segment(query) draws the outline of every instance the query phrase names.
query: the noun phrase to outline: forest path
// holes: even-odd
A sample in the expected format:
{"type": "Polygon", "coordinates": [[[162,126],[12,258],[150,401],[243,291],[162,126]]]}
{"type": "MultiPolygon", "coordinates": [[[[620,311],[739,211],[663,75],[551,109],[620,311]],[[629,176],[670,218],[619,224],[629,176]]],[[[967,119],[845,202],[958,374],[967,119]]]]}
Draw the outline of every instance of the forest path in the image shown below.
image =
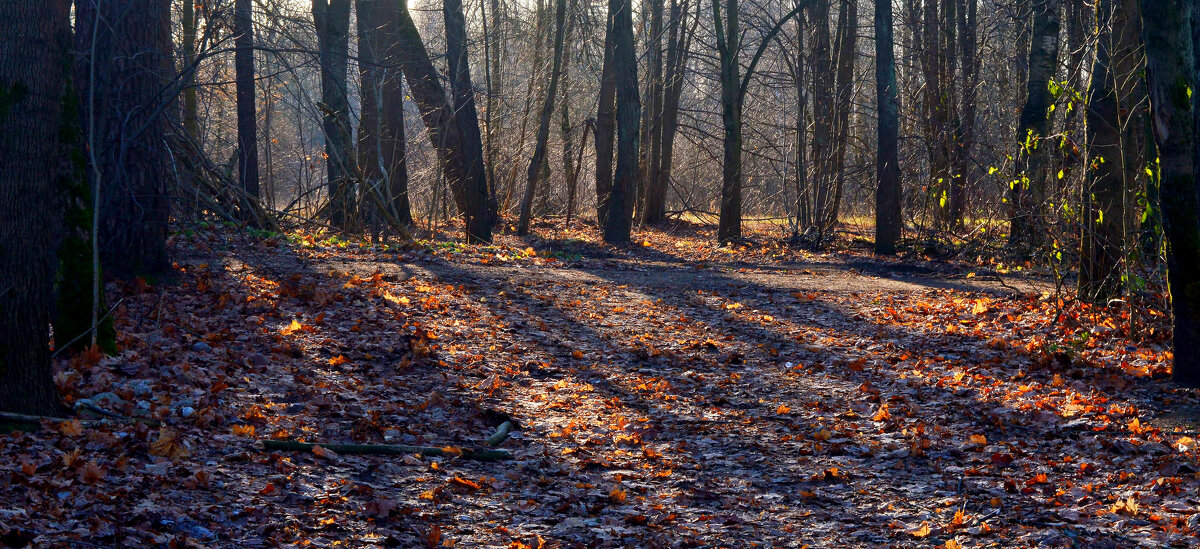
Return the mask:
{"type": "MultiPolygon", "coordinates": [[[[410,319],[433,331],[440,366],[422,370],[438,399],[517,419],[522,427],[505,446],[520,460],[513,466],[450,461],[433,473],[384,458],[366,458],[371,470],[406,479],[403,490],[386,492],[387,500],[414,504],[399,533],[436,531],[463,546],[500,546],[519,541],[536,547],[536,536],[574,546],[828,546],[892,544],[926,546],[949,540],[1040,546],[1072,540],[1128,542],[1168,535],[1150,523],[1130,525],[1123,514],[1095,514],[1129,491],[1127,484],[1098,495],[1056,493],[1052,487],[1100,485],[1145,454],[1143,468],[1160,467],[1163,445],[1132,445],[1127,433],[1093,432],[1113,414],[1098,403],[1115,402],[1113,409],[1148,421],[1167,388],[1146,379],[1128,383],[1121,374],[1045,362],[1023,347],[1040,336],[1035,299],[1013,295],[1011,282],[925,276],[894,266],[821,262],[786,265],[720,265],[637,257],[547,261],[488,253],[403,256],[320,252],[271,256],[269,271],[325,273],[336,279],[373,280],[388,293],[411,296],[403,308],[410,319]],[[484,487],[462,490],[458,475],[484,487]]],[[[408,429],[436,436],[437,424],[408,429]]],[[[1046,285],[1024,282],[1033,291],[1046,285]]]]}

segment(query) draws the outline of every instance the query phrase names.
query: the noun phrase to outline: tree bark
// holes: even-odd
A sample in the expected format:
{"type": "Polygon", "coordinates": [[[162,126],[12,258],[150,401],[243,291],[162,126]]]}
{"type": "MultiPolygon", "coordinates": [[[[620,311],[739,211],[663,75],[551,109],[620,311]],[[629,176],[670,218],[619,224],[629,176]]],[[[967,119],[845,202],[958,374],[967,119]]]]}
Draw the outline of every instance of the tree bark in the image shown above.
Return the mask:
{"type": "Polygon", "coordinates": [[[725,12],[722,16],[719,0],[713,0],[713,19],[717,40],[720,67],[721,103],[723,130],[723,152],[722,187],[718,231],[718,241],[722,244],[727,244],[741,239],[742,188],[741,181],[742,126],[742,110],[740,102],[740,68],[739,61],[740,41],[739,7],[738,0],[726,0],[725,12]]]}
{"type": "Polygon", "coordinates": [[[616,100],[617,150],[616,166],[608,206],[608,213],[603,232],[604,241],[611,243],[624,243],[630,240],[634,200],[638,177],[639,126],[641,109],[637,77],[636,52],[634,47],[631,0],[609,0],[609,10],[614,14],[611,27],[614,68],[620,67],[615,76],[616,100]]]}
{"type": "Polygon", "coordinates": [[[829,10],[827,2],[815,2],[809,10],[809,24],[813,27],[812,46],[809,50],[812,56],[812,95],[814,123],[810,157],[813,167],[811,207],[812,218],[807,220],[807,228],[819,229],[821,222],[826,216],[830,194],[831,168],[831,147],[833,139],[835,115],[834,62],[832,51],[829,24],[829,10]]]}
{"type": "Polygon", "coordinates": [[[836,82],[837,118],[835,155],[833,165],[835,181],[832,200],[825,217],[822,221],[823,232],[827,233],[833,230],[837,222],[845,179],[845,160],[847,143],[850,137],[850,128],[849,121],[853,88],[854,68],[857,52],[856,48],[858,15],[857,0],[845,0],[839,13],[838,52],[836,82]]]}
{"type": "Polygon", "coordinates": [[[61,135],[68,90],[68,50],[71,38],[68,0],[47,0],[36,2],[14,1],[0,3],[0,82],[0,214],[0,322],[0,410],[32,415],[57,415],[60,410],[59,396],[53,380],[49,344],[57,259],[56,250],[63,222],[61,184],[67,164],[63,159],[69,150],[61,135]]]}
{"type": "Polygon", "coordinates": [[[439,161],[448,180],[457,206],[466,223],[466,240],[470,243],[490,242],[496,221],[495,203],[488,194],[486,175],[482,167],[482,149],[478,127],[472,135],[474,143],[466,144],[472,137],[463,134],[455,116],[455,106],[448,101],[446,94],[405,3],[399,3],[398,24],[398,60],[409,86],[410,92],[420,111],[432,144],[438,152],[439,161]]]}
{"type": "MultiPolygon", "coordinates": [[[[665,100],[664,71],[664,39],[663,24],[664,0],[650,0],[650,32],[648,48],[648,67],[647,82],[649,102],[643,113],[646,130],[643,151],[645,158],[644,174],[642,182],[644,197],[641,219],[644,224],[651,225],[661,223],[665,218],[665,186],[660,187],[661,179],[658,175],[662,167],[663,108],[665,100]]],[[[672,0],[672,13],[677,4],[672,0]]]]}
{"type": "Polygon", "coordinates": [[[166,242],[169,213],[170,154],[164,143],[168,130],[167,109],[178,108],[170,82],[173,75],[170,3],[153,0],[79,0],[76,5],[75,50],[81,55],[75,69],[88,138],[92,180],[100,187],[99,234],[103,264],[109,272],[122,276],[160,276],[170,271],[166,242]]]}
{"type": "Polygon", "coordinates": [[[552,66],[549,85],[545,95],[540,117],[534,152],[527,173],[527,183],[521,206],[517,234],[523,236],[529,233],[532,214],[533,201],[539,180],[544,172],[543,167],[547,162],[546,157],[551,121],[561,73],[565,32],[566,0],[556,0],[555,29],[552,66]]]}
{"type": "Polygon", "coordinates": [[[898,146],[898,120],[899,102],[895,63],[891,0],[875,0],[875,37],[876,59],[875,75],[876,79],[878,118],[877,124],[878,140],[877,163],[876,224],[875,253],[880,254],[894,254],[902,231],[901,201],[902,189],[900,178],[898,146]]]}
{"type": "Polygon", "coordinates": [[[1196,88],[1197,62],[1194,55],[1195,43],[1200,36],[1200,29],[1195,28],[1194,2],[1187,0],[1154,0],[1141,5],[1148,88],[1152,111],[1152,125],[1158,150],[1162,197],[1168,197],[1162,201],[1163,224],[1168,243],[1168,280],[1173,312],[1174,381],[1189,387],[1200,387],[1200,262],[1195,259],[1200,256],[1200,193],[1196,176],[1200,150],[1196,138],[1198,118],[1191,92],[1196,88]]]}
{"type": "Polygon", "coordinates": [[[491,242],[493,229],[499,220],[494,199],[489,195],[486,169],[484,164],[482,140],[469,64],[464,12],[461,0],[445,0],[443,4],[447,49],[447,63],[449,71],[454,110],[454,120],[461,138],[458,146],[463,173],[458,183],[460,188],[455,193],[459,208],[466,218],[466,233],[468,242],[491,242]]]}
{"type": "Polygon", "coordinates": [[[331,225],[340,229],[350,229],[354,223],[351,205],[355,156],[351,130],[347,81],[350,8],[350,0],[313,0],[312,5],[313,16],[318,36],[321,77],[323,124],[324,129],[328,192],[330,199],[328,214],[331,225]]]}
{"type": "Polygon", "coordinates": [[[597,114],[594,126],[594,144],[596,155],[595,182],[597,197],[597,222],[602,231],[607,226],[609,209],[612,195],[614,142],[616,121],[616,69],[614,53],[615,39],[614,22],[617,14],[610,3],[607,18],[601,79],[599,85],[597,114]]]}
{"type": "Polygon", "coordinates": [[[974,188],[976,169],[970,158],[975,138],[975,120],[977,109],[977,97],[979,82],[978,28],[978,2],[974,0],[958,0],[960,50],[962,69],[960,115],[953,155],[955,177],[951,180],[950,195],[950,216],[952,229],[961,228],[966,214],[967,194],[968,190],[974,188]]]}
{"type": "MultiPolygon", "coordinates": [[[[234,18],[236,95],[239,171],[239,181],[245,194],[243,199],[258,202],[260,193],[257,133],[256,90],[254,56],[254,38],[251,0],[236,0],[234,18]]],[[[253,207],[248,206],[242,211],[253,212],[253,207]]],[[[252,221],[254,216],[247,216],[246,221],[252,221]]]]}
{"type": "Polygon", "coordinates": [[[359,63],[362,112],[358,138],[359,163],[362,170],[364,193],[374,193],[401,225],[409,225],[413,223],[408,193],[408,176],[405,141],[403,80],[398,64],[397,25],[398,9],[397,4],[384,0],[356,0],[356,7],[359,42],[359,63]]]}
{"type": "Polygon", "coordinates": [[[1045,187],[1046,183],[1045,153],[1042,141],[1049,129],[1048,115],[1051,98],[1047,82],[1054,77],[1058,56],[1059,28],[1059,4],[1051,0],[1035,0],[1033,8],[1034,18],[1026,84],[1026,99],[1019,118],[1017,141],[1022,149],[1018,152],[1015,179],[1010,185],[1010,246],[1017,254],[1027,254],[1041,247],[1047,229],[1044,220],[1045,187]]]}
{"type": "Polygon", "coordinates": [[[1121,267],[1126,241],[1125,193],[1132,186],[1140,168],[1140,155],[1127,154],[1127,148],[1136,148],[1136,134],[1128,128],[1137,86],[1136,63],[1141,32],[1138,0],[1098,0],[1096,8],[1099,33],[1089,88],[1086,114],[1087,168],[1081,201],[1081,242],[1078,290],[1083,299],[1102,303],[1118,295],[1122,285],[1121,267]]]}
{"type": "Polygon", "coordinates": [[[690,8],[688,0],[681,0],[677,3],[673,2],[670,29],[668,35],[668,47],[664,83],[664,94],[662,110],[660,164],[654,179],[651,184],[652,192],[661,194],[665,218],[666,194],[671,180],[674,146],[678,128],[678,117],[683,84],[686,79],[687,67],[691,38],[700,19],[699,12],[702,7],[700,1],[697,1],[697,14],[690,29],[686,26],[690,8]]]}

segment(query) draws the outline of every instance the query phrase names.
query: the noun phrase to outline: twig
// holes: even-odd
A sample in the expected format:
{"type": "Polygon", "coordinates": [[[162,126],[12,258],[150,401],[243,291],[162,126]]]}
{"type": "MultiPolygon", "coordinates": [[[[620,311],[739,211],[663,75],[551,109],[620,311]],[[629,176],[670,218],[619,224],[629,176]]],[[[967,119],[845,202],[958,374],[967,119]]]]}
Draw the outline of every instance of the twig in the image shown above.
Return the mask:
{"type": "Polygon", "coordinates": [[[80,402],[75,405],[76,410],[84,410],[122,422],[133,423],[133,422],[142,423],[154,427],[158,427],[162,424],[158,420],[150,418],[127,417],[101,408],[93,404],[80,402]]]}
{"type": "MultiPolygon", "coordinates": [[[[360,444],[332,444],[314,443],[280,440],[260,440],[263,450],[298,451],[309,451],[318,446],[340,454],[381,455],[394,455],[417,454],[434,457],[458,457],[481,461],[499,461],[511,459],[512,455],[506,451],[483,448],[428,447],[424,446],[360,444]]],[[[511,421],[505,421],[497,428],[496,432],[484,441],[487,446],[494,447],[507,439],[514,426],[511,421]]]]}
{"type": "Polygon", "coordinates": [[[497,461],[511,459],[511,454],[505,451],[485,449],[458,449],[451,447],[443,448],[400,445],[348,444],[324,444],[277,440],[261,440],[263,450],[308,451],[318,446],[340,454],[391,455],[419,454],[424,456],[443,457],[451,457],[458,456],[468,459],[483,461],[497,461]]]}
{"type": "MultiPolygon", "coordinates": [[[[47,421],[55,423],[59,423],[73,420],[70,418],[64,418],[48,416],[42,416],[30,415],[6,412],[0,412],[0,421],[30,424],[39,424],[43,421],[47,421]]],[[[97,409],[90,410],[106,416],[114,420],[125,422],[134,422],[143,423],[153,426],[159,426],[160,424],[157,420],[142,418],[130,418],[97,409]]],[[[78,420],[85,426],[94,426],[106,423],[107,419],[99,420],[78,420]]]]}

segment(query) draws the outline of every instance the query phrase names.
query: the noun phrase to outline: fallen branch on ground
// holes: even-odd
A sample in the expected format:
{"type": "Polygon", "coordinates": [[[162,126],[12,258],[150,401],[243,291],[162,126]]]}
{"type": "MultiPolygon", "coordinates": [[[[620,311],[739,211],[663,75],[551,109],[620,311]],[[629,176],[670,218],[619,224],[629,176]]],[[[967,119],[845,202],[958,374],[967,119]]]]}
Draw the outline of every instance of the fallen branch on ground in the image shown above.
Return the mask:
{"type": "MultiPolygon", "coordinates": [[[[310,451],[317,446],[339,454],[382,455],[394,455],[417,454],[430,457],[458,457],[481,461],[500,461],[513,458],[509,452],[484,448],[433,447],[400,445],[354,444],[334,444],[310,443],[281,440],[260,440],[263,450],[296,451],[310,451]]],[[[498,427],[496,432],[485,441],[486,446],[495,446],[506,440],[513,427],[512,421],[506,421],[498,427]]]]}
{"type": "MultiPolygon", "coordinates": [[[[151,426],[160,426],[160,422],[154,419],[142,418],[131,418],[103,410],[93,406],[89,406],[85,409],[104,415],[108,419],[93,420],[83,419],[79,420],[83,426],[93,426],[105,423],[111,420],[127,423],[144,423],[151,426]]],[[[4,412],[0,412],[0,422],[31,424],[39,424],[43,421],[58,423],[69,421],[76,418],[63,418],[59,417],[30,415],[4,412]]]]}

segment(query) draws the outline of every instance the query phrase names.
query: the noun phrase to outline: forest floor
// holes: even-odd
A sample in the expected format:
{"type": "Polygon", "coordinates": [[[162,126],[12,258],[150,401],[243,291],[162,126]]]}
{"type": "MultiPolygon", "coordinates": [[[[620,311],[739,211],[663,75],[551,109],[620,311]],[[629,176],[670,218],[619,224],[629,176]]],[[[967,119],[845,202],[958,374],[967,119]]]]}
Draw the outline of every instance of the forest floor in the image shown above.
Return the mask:
{"type": "Polygon", "coordinates": [[[738,249],[717,248],[705,229],[680,226],[637,234],[634,246],[613,247],[598,243],[593,232],[540,228],[551,239],[500,237],[494,247],[467,247],[442,241],[403,250],[308,237],[258,239],[225,231],[175,237],[176,280],[109,285],[122,352],[113,358],[88,353],[60,361],[57,381],[68,403],[87,398],[127,415],[143,410],[165,426],[65,422],[0,437],[0,545],[234,547],[286,546],[497,547],[1069,547],[1196,546],[1200,541],[1200,394],[1171,385],[1168,325],[1161,310],[1136,301],[1099,309],[1072,301],[1044,276],[1014,274],[1001,265],[874,258],[850,246],[829,254],[810,254],[765,237],[738,249]],[[473,461],[464,458],[264,451],[259,439],[445,446],[450,454],[477,446],[506,420],[519,426],[497,448],[511,453],[511,461],[473,461]]]}

